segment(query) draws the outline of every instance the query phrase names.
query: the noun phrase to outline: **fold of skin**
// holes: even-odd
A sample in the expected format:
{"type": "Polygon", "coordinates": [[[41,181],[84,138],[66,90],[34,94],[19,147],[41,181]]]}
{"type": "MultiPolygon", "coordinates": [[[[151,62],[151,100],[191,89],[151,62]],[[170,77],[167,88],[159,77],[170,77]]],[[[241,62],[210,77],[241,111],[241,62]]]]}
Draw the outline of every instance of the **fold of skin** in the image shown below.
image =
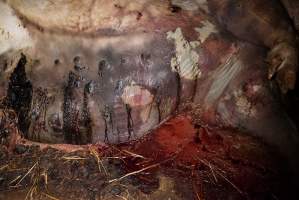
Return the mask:
{"type": "MultiPolygon", "coordinates": [[[[18,85],[8,84],[12,73],[17,76],[18,69],[25,66],[27,80],[32,86],[31,103],[28,111],[15,110],[20,117],[26,114],[29,125],[22,130],[28,138],[39,142],[79,144],[98,143],[118,143],[127,142],[141,137],[177,112],[191,107],[194,124],[202,126],[206,124],[234,127],[264,139],[267,143],[277,146],[288,158],[294,168],[299,165],[295,157],[298,147],[298,132],[286,115],[270,89],[270,83],[267,79],[267,65],[264,61],[267,53],[267,48],[273,48],[282,43],[293,43],[295,34],[286,20],[279,5],[272,1],[270,6],[263,1],[239,1],[239,5],[230,0],[216,1],[188,1],[191,7],[176,0],[173,5],[165,1],[83,1],[34,1],[8,0],[7,2],[13,9],[7,15],[15,18],[14,11],[21,21],[16,21],[16,30],[8,30],[14,38],[14,31],[22,28],[19,23],[25,26],[25,34],[17,37],[32,41],[25,47],[12,46],[3,52],[0,60],[4,63],[1,67],[1,93],[10,106],[15,98],[26,96],[23,90],[12,90],[18,85]],[[21,50],[26,56],[26,62],[18,62],[20,53],[16,50],[21,50]]],[[[10,9],[6,4],[1,3],[1,9],[10,9]]],[[[2,40],[8,43],[12,40],[2,40]]]]}

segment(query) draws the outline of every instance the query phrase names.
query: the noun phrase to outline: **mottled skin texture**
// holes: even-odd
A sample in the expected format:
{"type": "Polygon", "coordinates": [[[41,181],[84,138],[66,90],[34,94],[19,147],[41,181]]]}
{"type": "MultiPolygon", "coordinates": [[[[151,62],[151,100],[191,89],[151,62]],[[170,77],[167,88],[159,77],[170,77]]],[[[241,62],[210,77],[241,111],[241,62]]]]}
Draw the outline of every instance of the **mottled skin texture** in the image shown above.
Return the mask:
{"type": "MultiPolygon", "coordinates": [[[[32,86],[32,97],[30,111],[24,113],[30,123],[29,128],[22,130],[27,138],[43,142],[80,144],[93,143],[120,143],[139,138],[157,126],[177,111],[191,111],[194,117],[194,125],[201,126],[207,124],[221,126],[232,126],[263,138],[267,142],[276,146],[296,164],[291,155],[296,155],[298,142],[297,130],[281,110],[270,89],[271,85],[268,79],[275,77],[282,93],[293,88],[296,80],[297,64],[297,49],[294,43],[295,33],[280,4],[275,1],[257,0],[247,1],[219,0],[209,0],[206,5],[211,11],[201,9],[191,10],[181,8],[179,3],[173,4],[169,1],[83,1],[61,1],[49,2],[9,0],[8,3],[23,20],[33,42],[32,46],[22,50],[27,57],[26,72],[28,80],[32,86]]],[[[3,72],[2,77],[8,77],[22,67],[22,63],[7,68],[12,70],[3,72]]],[[[8,79],[2,79],[1,95],[6,96],[12,95],[7,93],[8,79]]],[[[16,63],[9,51],[2,55],[2,59],[13,60],[12,64],[16,63]]]]}

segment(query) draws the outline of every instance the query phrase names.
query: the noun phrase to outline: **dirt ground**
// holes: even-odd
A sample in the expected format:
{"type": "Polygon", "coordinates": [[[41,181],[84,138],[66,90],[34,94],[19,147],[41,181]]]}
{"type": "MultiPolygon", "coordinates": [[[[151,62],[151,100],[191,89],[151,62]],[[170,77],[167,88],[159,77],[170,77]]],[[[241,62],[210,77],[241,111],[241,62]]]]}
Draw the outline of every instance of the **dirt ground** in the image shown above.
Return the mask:
{"type": "Polygon", "coordinates": [[[20,140],[12,152],[3,145],[0,149],[0,199],[6,200],[33,199],[47,199],[51,200],[68,199],[108,200],[113,199],[125,200],[136,199],[164,200],[191,199],[199,200],[236,199],[297,199],[291,182],[286,163],[274,149],[253,138],[234,130],[205,127],[193,127],[188,116],[181,115],[171,119],[152,133],[141,140],[116,146],[91,145],[87,146],[76,146],[60,145],[52,146],[32,144],[25,140],[20,140]]]}

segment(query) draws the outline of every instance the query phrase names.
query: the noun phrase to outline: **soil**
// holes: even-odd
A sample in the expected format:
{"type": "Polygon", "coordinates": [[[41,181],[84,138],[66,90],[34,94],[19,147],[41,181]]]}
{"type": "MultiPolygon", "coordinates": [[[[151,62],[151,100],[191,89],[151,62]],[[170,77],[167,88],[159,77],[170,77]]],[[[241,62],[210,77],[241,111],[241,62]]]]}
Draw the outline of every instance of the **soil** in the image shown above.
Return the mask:
{"type": "Polygon", "coordinates": [[[0,149],[0,200],[9,199],[13,200],[26,199],[47,199],[51,200],[64,199],[82,199],[99,200],[118,199],[122,200],[137,199],[163,200],[190,199],[202,200],[231,199],[296,199],[294,187],[291,183],[286,161],[273,149],[260,141],[236,130],[199,126],[194,128],[189,117],[184,114],[173,118],[140,140],[115,146],[109,145],[87,145],[83,146],[61,145],[45,145],[29,142],[23,139],[18,141],[12,151],[3,144],[0,149]]]}

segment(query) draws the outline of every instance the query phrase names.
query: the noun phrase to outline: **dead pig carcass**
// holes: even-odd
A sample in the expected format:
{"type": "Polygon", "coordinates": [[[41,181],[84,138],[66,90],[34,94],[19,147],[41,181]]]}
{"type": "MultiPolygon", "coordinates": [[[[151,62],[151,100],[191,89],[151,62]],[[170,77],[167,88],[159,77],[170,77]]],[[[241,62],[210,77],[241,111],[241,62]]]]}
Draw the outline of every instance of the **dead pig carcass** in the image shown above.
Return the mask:
{"type": "Polygon", "coordinates": [[[298,140],[297,130],[281,109],[270,88],[270,83],[267,78],[275,75],[282,92],[293,88],[296,80],[297,64],[297,48],[294,44],[295,32],[284,16],[283,8],[274,1],[241,1],[237,3],[229,0],[219,1],[116,1],[92,1],[88,2],[74,1],[69,2],[31,1],[12,0],[1,4],[1,40],[3,44],[1,48],[1,94],[4,99],[4,104],[17,112],[19,117],[19,127],[27,138],[38,142],[79,144],[98,143],[121,143],[140,138],[174,114],[191,106],[195,124],[207,123],[213,125],[235,127],[260,137],[269,143],[275,145],[296,164],[292,155],[296,155],[298,140]],[[269,65],[264,61],[268,57],[269,65]]]}

